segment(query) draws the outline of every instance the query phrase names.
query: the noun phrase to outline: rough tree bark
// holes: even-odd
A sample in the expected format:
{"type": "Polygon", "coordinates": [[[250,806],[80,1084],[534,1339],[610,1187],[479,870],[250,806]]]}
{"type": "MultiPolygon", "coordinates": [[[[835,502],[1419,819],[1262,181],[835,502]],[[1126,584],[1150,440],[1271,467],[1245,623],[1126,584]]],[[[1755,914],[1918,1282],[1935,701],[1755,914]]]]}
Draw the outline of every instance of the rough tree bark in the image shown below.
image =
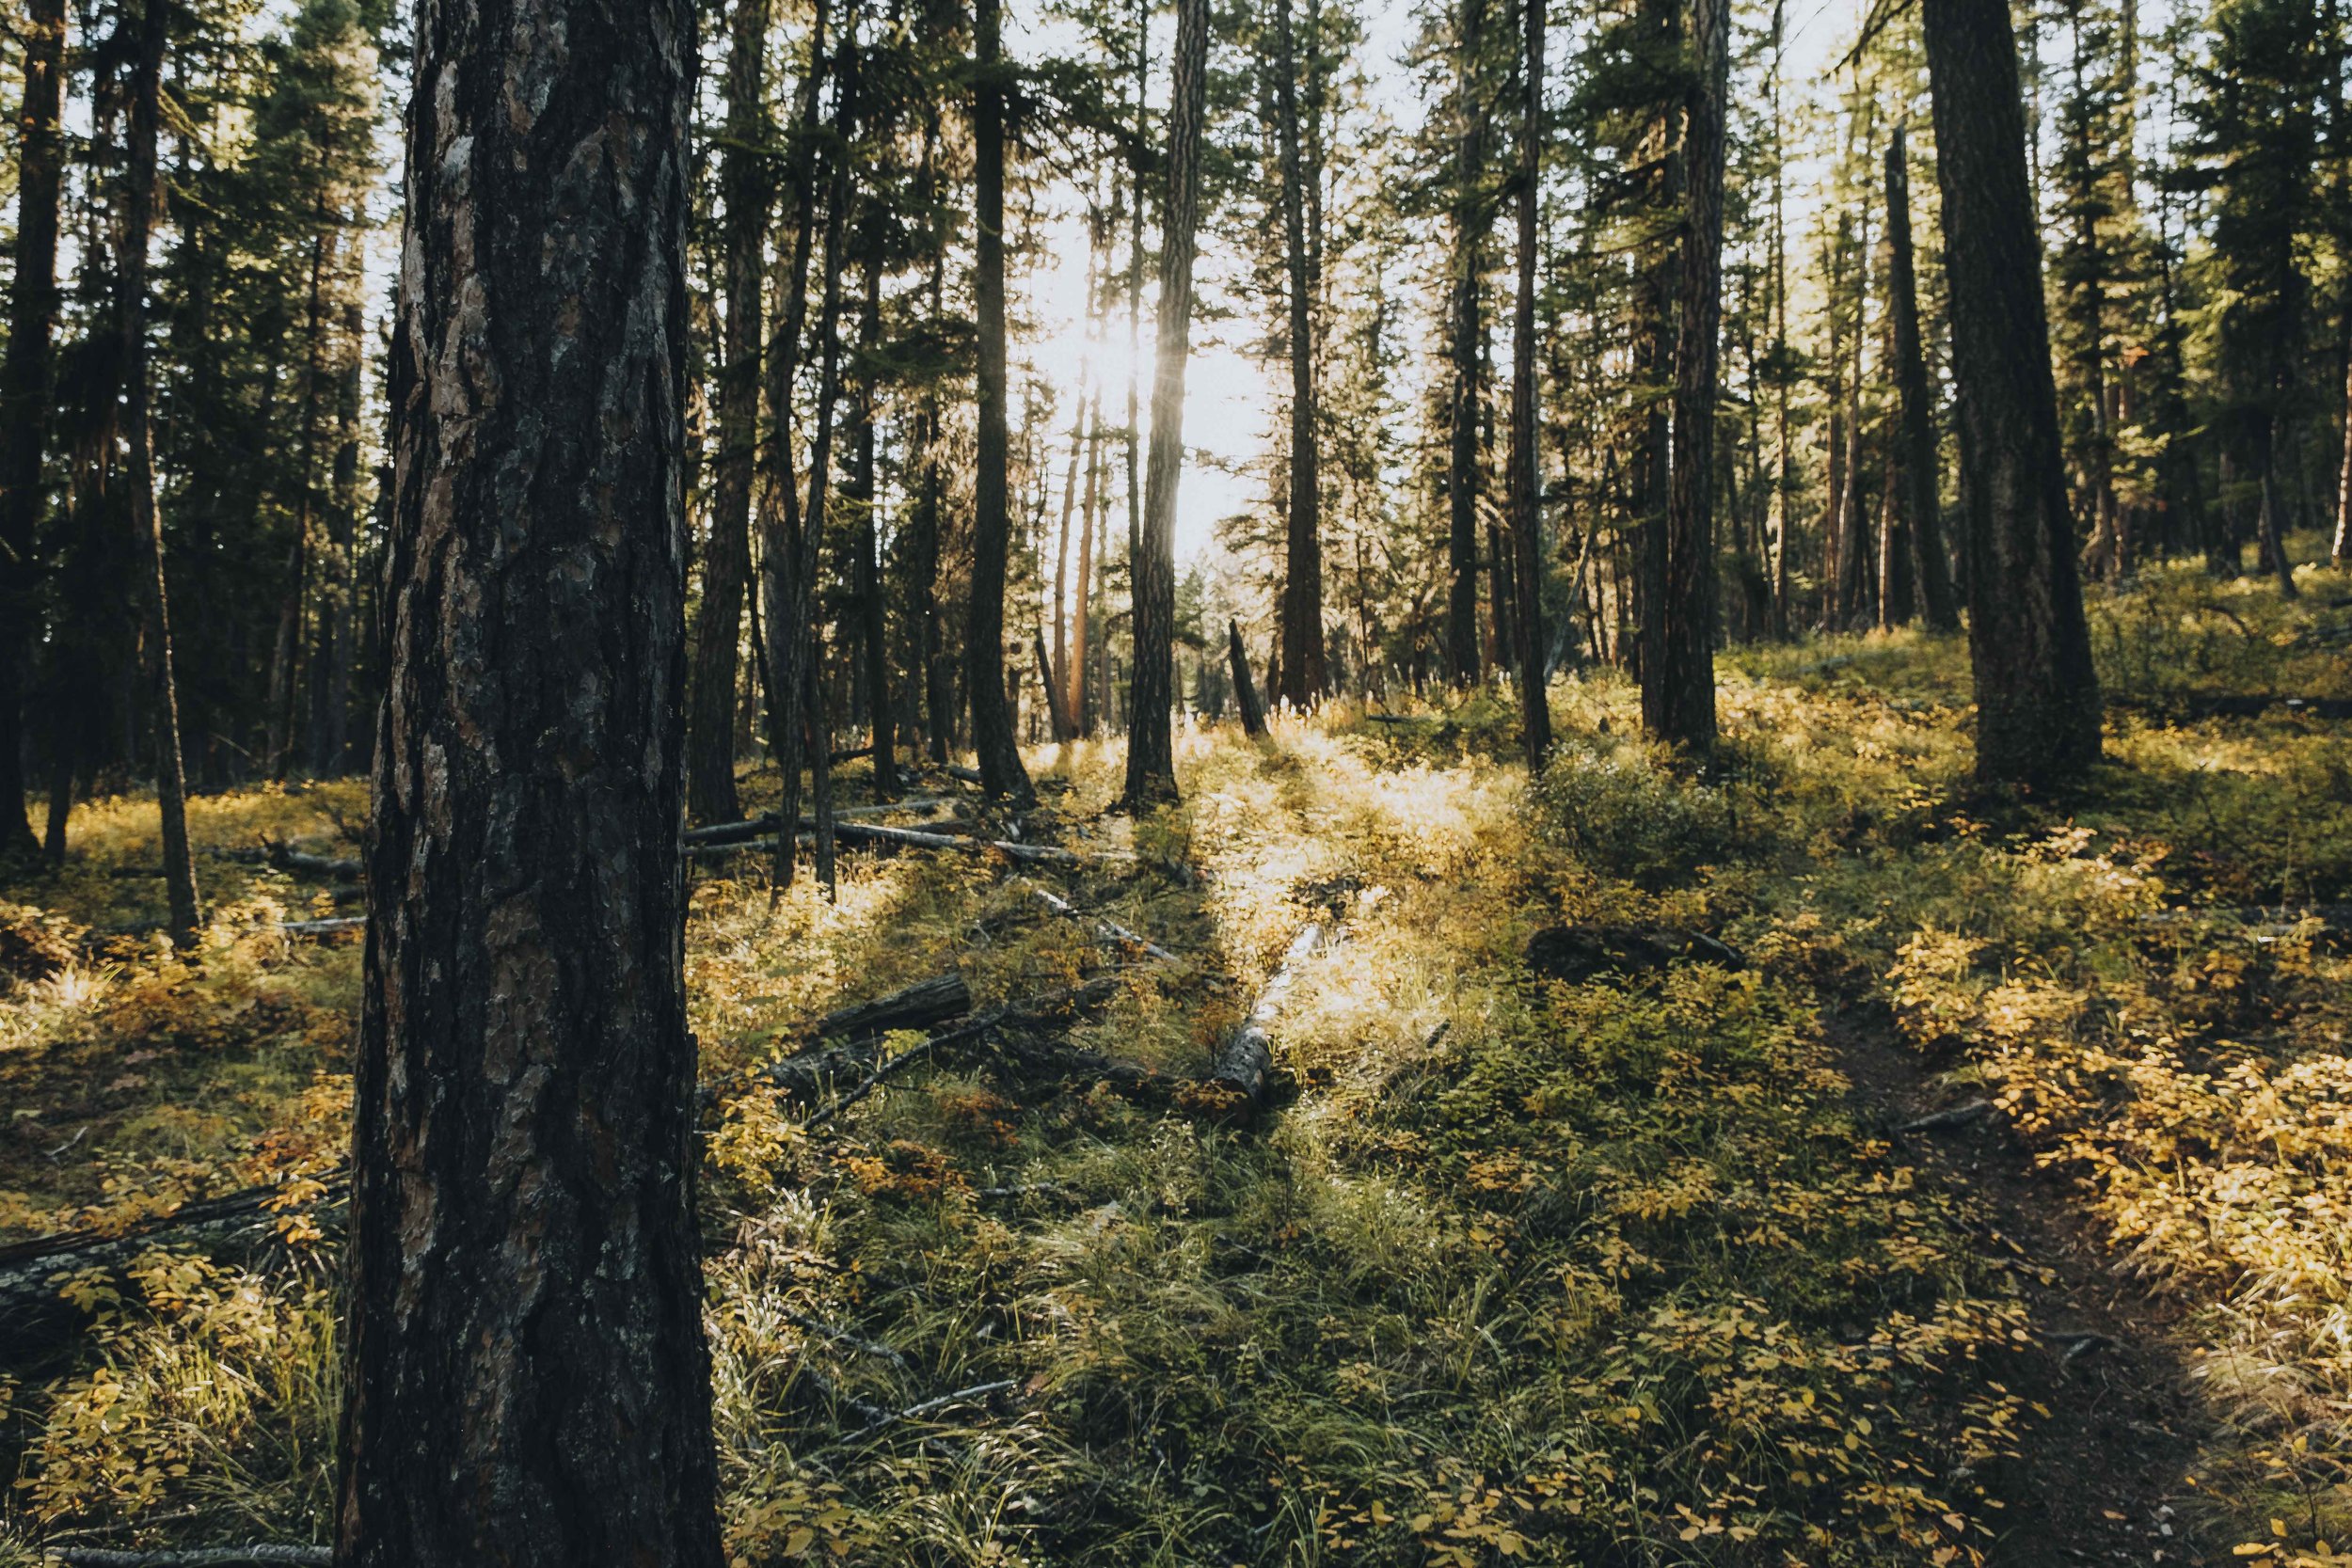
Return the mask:
{"type": "Polygon", "coordinates": [[[1309,259],[1302,188],[1298,101],[1290,0],[1275,0],[1275,63],[1280,195],[1284,229],[1291,382],[1289,483],[1281,616],[1283,700],[1302,710],[1321,696],[1326,686],[1320,533],[1317,388],[1309,259]]]}
{"type": "Polygon", "coordinates": [[[888,800],[898,793],[895,712],[890,688],[886,607],[881,565],[876,471],[881,401],[879,360],[882,326],[880,214],[870,212],[863,215],[871,233],[866,236],[859,341],[861,360],[850,492],[856,515],[855,578],[860,626],[859,647],[866,695],[874,796],[888,800]]]}
{"type": "Polygon", "coordinates": [[[1681,247],[1671,492],[1666,521],[1663,593],[1646,608],[1656,629],[1646,641],[1641,683],[1645,728],[1700,758],[1711,752],[1717,732],[1712,658],[1715,626],[1715,552],[1712,500],[1718,371],[1729,18],[1728,0],[1693,0],[1690,46],[1695,74],[1687,97],[1685,153],[1685,232],[1681,247]]]}
{"type": "Polygon", "coordinates": [[[1541,488],[1537,437],[1536,320],[1535,305],[1540,184],[1544,132],[1543,91],[1547,0],[1520,0],[1524,9],[1524,92],[1518,206],[1517,263],[1508,488],[1517,566],[1514,661],[1519,673],[1524,746],[1531,772],[1541,769],[1551,742],[1542,605],[1541,488]]]}
{"type": "Polygon", "coordinates": [[[1192,305],[1203,122],[1206,109],[1207,0],[1178,0],[1161,251],[1151,436],[1143,515],[1132,549],[1134,665],[1130,690],[1129,740],[1123,803],[1132,812],[1176,798],[1170,709],[1173,689],[1174,518],[1183,464],[1183,420],[1192,305]]]}
{"type": "Polygon", "coordinates": [[[1932,393],[1926,364],[1917,300],[1915,256],[1910,225],[1906,134],[1899,124],[1893,131],[1885,156],[1887,223],[1892,260],[1888,283],[1900,412],[1899,465],[1902,480],[1901,497],[1916,561],[1916,580],[1925,619],[1931,629],[1947,632],[1958,628],[1959,618],[1948,557],[1942,538],[1937,445],[1932,393]]]}
{"type": "Polygon", "coordinates": [[[0,372],[0,857],[33,856],[40,848],[29,823],[23,761],[24,702],[29,689],[39,571],[37,554],[50,398],[52,339],[59,305],[56,270],[64,150],[60,120],[66,28],[64,0],[32,0],[24,22],[23,84],[19,108],[17,225],[8,348],[0,372]]]}
{"type": "MultiPolygon", "coordinates": [[[[920,477],[910,537],[910,613],[914,623],[927,755],[934,764],[947,764],[954,727],[953,670],[942,645],[938,596],[944,483],[940,457],[944,423],[939,377],[926,378],[919,413],[920,477]]],[[[920,210],[937,213],[939,115],[936,103],[926,105],[916,190],[920,210]]],[[[944,319],[946,236],[934,215],[926,237],[929,265],[927,308],[933,321],[944,319]]]]}
{"type": "Polygon", "coordinates": [[[1238,628],[1237,620],[1229,617],[1229,659],[1238,712],[1247,736],[1257,736],[1266,734],[1266,720],[1251,673],[1245,644],[1238,628]]]}
{"type": "Polygon", "coordinates": [[[390,687],[379,717],[357,1126],[337,1562],[343,1568],[718,1566],[716,1477],[692,1196],[695,1053],[684,1009],[680,843],[686,561],[685,251],[694,14],[690,0],[425,0],[418,13],[403,268],[390,386],[397,476],[386,578],[390,687]]]}
{"type": "Polygon", "coordinates": [[[1019,752],[1004,664],[1005,593],[1010,528],[1008,487],[1009,448],[1004,254],[1004,64],[1000,42],[1001,0],[977,0],[974,13],[977,75],[973,111],[976,167],[977,313],[978,337],[977,428],[974,550],[967,633],[967,682],[977,763],[985,793],[1026,809],[1036,800],[1019,752]]]}
{"type": "Polygon", "coordinates": [[[721,149],[720,181],[725,204],[723,276],[726,308],[718,404],[718,448],[697,615],[688,731],[688,807],[697,821],[730,821],[742,814],[734,772],[739,651],[750,562],[749,532],[760,398],[761,341],[764,325],[764,252],[773,198],[767,157],[758,145],[766,139],[765,71],[771,0],[736,0],[731,8],[729,53],[725,84],[726,138],[721,149]]]}
{"type": "MultiPolygon", "coordinates": [[[[843,229],[852,192],[849,149],[858,111],[856,15],[852,10],[840,42],[821,254],[822,287],[816,334],[818,344],[818,376],[805,505],[795,474],[789,427],[789,356],[781,341],[771,356],[771,376],[782,374],[775,441],[781,502],[779,527],[762,560],[764,592],[771,631],[767,641],[770,748],[780,772],[782,815],[798,816],[804,761],[813,772],[824,764],[830,744],[826,731],[810,723],[816,683],[808,677],[817,661],[816,591],[828,496],[839,382],[843,229]]],[[[790,887],[794,873],[793,845],[780,842],[771,881],[778,892],[790,887]]],[[[787,307],[785,338],[797,342],[798,313],[787,307]]]]}
{"type": "Polygon", "coordinates": [[[326,513],[332,580],[323,613],[317,675],[312,682],[312,772],[321,777],[342,776],[347,769],[352,676],[355,663],[358,570],[355,553],[358,531],[361,426],[364,414],[365,305],[355,291],[343,302],[342,337],[346,356],[340,369],[337,417],[337,446],[331,467],[326,513]]]}
{"type": "Polygon", "coordinates": [[[2339,569],[2352,567],[2352,353],[2346,356],[2344,436],[2330,555],[2331,564],[2339,569]]]}
{"type": "MultiPolygon", "coordinates": [[[[1086,673],[1089,668],[1100,472],[1099,450],[1088,453],[1087,491],[1081,510],[1078,558],[1074,582],[1070,649],[1067,656],[1064,706],[1077,735],[1092,736],[1095,720],[1086,700],[1086,673]]],[[[1098,389],[1090,411],[1099,439],[1100,412],[1098,389]]]]}
{"type": "Polygon", "coordinates": [[[2100,700],[2077,574],[2063,478],[2032,192],[2028,181],[2016,42],[2006,0],[1924,0],[1923,30],[1931,75],[1953,340],[1952,352],[1963,468],[1971,654],[1978,707],[1977,772],[1986,782],[2048,783],[2082,771],[2100,756],[2100,700]]]}
{"type": "Polygon", "coordinates": [[[152,639],[156,678],[153,713],[156,782],[171,937],[182,947],[194,943],[199,915],[199,899],[186,822],[184,757],[181,736],[166,568],[166,548],[158,506],[145,325],[149,245],[156,197],[162,63],[169,27],[165,0],[144,0],[138,21],[122,207],[122,249],[118,281],[124,396],[123,431],[129,456],[129,484],[134,535],[149,558],[147,625],[152,639]]]}
{"type": "Polygon", "coordinates": [[[1480,86],[1479,53],[1483,45],[1485,0],[1460,0],[1454,63],[1454,111],[1457,117],[1452,246],[1449,262],[1448,341],[1449,364],[1448,562],[1450,576],[1446,632],[1449,677],[1459,687],[1475,686],[1483,677],[1477,611],[1478,386],[1479,345],[1483,338],[1481,258],[1489,214],[1478,183],[1485,165],[1488,116],[1480,86]]]}

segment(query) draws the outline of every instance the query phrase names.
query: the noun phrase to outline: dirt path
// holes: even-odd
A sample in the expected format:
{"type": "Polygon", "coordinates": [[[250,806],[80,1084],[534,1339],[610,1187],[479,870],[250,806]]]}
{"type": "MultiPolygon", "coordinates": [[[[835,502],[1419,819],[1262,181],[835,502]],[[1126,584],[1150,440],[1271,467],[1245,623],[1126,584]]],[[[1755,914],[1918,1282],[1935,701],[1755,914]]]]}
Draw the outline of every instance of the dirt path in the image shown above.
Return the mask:
{"type": "Polygon", "coordinates": [[[2051,1411],[2051,1419],[2028,1430],[2010,1495],[2023,1504],[1988,1560],[2007,1568],[2083,1563],[2217,1564],[2232,1560],[2228,1550],[2197,1540],[2195,1491],[2187,1485],[2204,1422],[2169,1342],[2178,1309],[2115,1273],[2100,1239],[2072,1207],[2064,1180],[2038,1171],[1997,1115],[1983,1115],[1955,1126],[1903,1134],[1898,1128],[1970,1101],[1898,1039],[1883,1006],[1862,1004],[1826,1016],[1826,1032],[1866,1121],[1897,1143],[1934,1181],[1973,1199],[1991,1252],[2008,1256],[2044,1345],[2037,1385],[2023,1391],[2051,1411]]]}

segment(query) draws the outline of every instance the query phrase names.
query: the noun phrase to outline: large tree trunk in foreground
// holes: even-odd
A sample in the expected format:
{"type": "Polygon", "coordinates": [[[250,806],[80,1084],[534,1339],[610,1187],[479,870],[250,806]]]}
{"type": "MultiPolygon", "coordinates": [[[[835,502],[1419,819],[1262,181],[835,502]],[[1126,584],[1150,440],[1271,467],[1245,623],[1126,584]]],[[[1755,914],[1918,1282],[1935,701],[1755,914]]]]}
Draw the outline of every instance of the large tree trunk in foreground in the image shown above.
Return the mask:
{"type": "Polygon", "coordinates": [[[1721,277],[1729,18],[1728,0],[1696,0],[1692,12],[1691,52],[1696,73],[1689,92],[1685,153],[1685,231],[1681,247],[1671,490],[1665,525],[1663,593],[1645,608],[1656,629],[1646,640],[1641,679],[1645,723],[1649,732],[1703,758],[1712,751],[1716,731],[1713,666],[1716,567],[1713,518],[1713,459],[1720,352],[1721,277]]]}
{"type": "MultiPolygon", "coordinates": [[[[812,771],[812,790],[825,787],[815,775],[825,763],[830,734],[810,721],[817,685],[810,676],[818,656],[816,589],[826,513],[839,384],[844,222],[852,193],[849,147],[858,111],[856,17],[852,11],[841,42],[820,267],[822,284],[818,325],[818,374],[805,505],[798,485],[787,418],[780,412],[777,439],[781,485],[780,541],[763,557],[763,595],[769,602],[771,630],[768,640],[771,752],[780,771],[782,814],[798,816],[803,765],[812,771]]],[[[795,865],[791,844],[781,843],[772,874],[772,888],[779,893],[791,885],[795,865]]],[[[778,408],[789,407],[788,389],[778,408]]]]}
{"type": "Polygon", "coordinates": [[[1531,771],[1541,768],[1551,742],[1542,607],[1541,493],[1537,421],[1535,286],[1537,266],[1547,0],[1521,0],[1525,13],[1524,91],[1518,211],[1518,275],[1514,326],[1514,351],[1508,488],[1517,566],[1514,661],[1519,673],[1524,746],[1531,771]]]}
{"type": "Polygon", "coordinates": [[[2043,783],[2081,772],[2100,756],[2100,702],[2080,590],[2064,484],[2033,201],[2027,173],[2016,46],[2006,0],[1924,0],[1924,34],[1931,72],[1953,338],[1952,352],[1963,468],[1971,651],[1978,707],[1978,777],[1990,782],[2043,783]]]}
{"type": "Polygon", "coordinates": [[[1299,142],[1299,121],[1290,0],[1274,0],[1278,131],[1288,298],[1288,338],[1292,389],[1289,476],[1281,625],[1283,700],[1302,710],[1322,695],[1325,682],[1322,568],[1320,540],[1317,390],[1299,142]]]}
{"type": "Polygon", "coordinates": [[[1894,130],[1885,156],[1887,220],[1892,262],[1888,283],[1900,412],[1899,468],[1901,472],[1903,506],[1916,560],[1916,583],[1925,618],[1931,630],[1949,632],[1959,626],[1957,601],[1941,529],[1937,442],[1931,388],[1926,364],[1917,301],[1915,258],[1910,224],[1906,135],[1900,125],[1894,130]]]}
{"type": "Polygon", "coordinates": [[[684,1011],[680,855],[686,519],[684,261],[694,14],[689,1],[427,0],[420,10],[407,162],[407,237],[391,386],[397,476],[387,575],[390,686],[379,721],[357,1123],[338,1562],[345,1568],[718,1567],[716,1473],[692,1196],[695,1055],[684,1011]]]}
{"type": "Polygon", "coordinates": [[[125,400],[124,414],[134,536],[147,553],[150,566],[148,617],[156,672],[153,716],[156,779],[171,937],[183,948],[194,943],[199,906],[185,814],[185,771],[179,720],[163,531],[158,508],[145,326],[149,244],[156,192],[161,68],[169,26],[164,0],[145,0],[140,15],[128,145],[119,288],[125,400]]]}
{"type": "Polygon", "coordinates": [[[1200,178],[1200,152],[1206,104],[1207,0],[1179,0],[1168,137],[1168,181],[1164,201],[1151,436],[1143,515],[1133,547],[1135,666],[1132,677],[1124,803],[1136,811],[1176,796],[1170,708],[1173,694],[1174,517],[1183,464],[1183,426],[1200,178]]]}
{"type": "Polygon", "coordinates": [[[725,88],[727,138],[721,150],[721,182],[725,196],[724,283],[727,299],[718,405],[718,451],[698,610],[688,731],[688,811],[699,821],[730,821],[742,815],[735,778],[738,666],[746,586],[750,576],[749,530],[757,436],[765,282],[764,251],[772,198],[766,157],[758,149],[767,136],[763,97],[770,0],[735,0],[725,88]]]}
{"type": "Polygon", "coordinates": [[[1009,546],[1008,390],[1005,302],[1003,181],[1006,163],[1003,88],[995,74],[1001,69],[1000,0],[978,0],[975,19],[975,39],[980,79],[975,92],[977,306],[978,337],[977,426],[974,553],[966,656],[974,738],[984,792],[1025,808],[1036,799],[1017,747],[1012,708],[1008,699],[1004,658],[1005,591],[1009,546]]]}
{"type": "Polygon", "coordinates": [[[34,855],[39,847],[28,820],[23,754],[24,705],[29,689],[39,573],[37,555],[50,399],[52,337],[59,304],[56,269],[64,150],[60,123],[65,31],[65,0],[33,0],[25,20],[20,115],[17,229],[7,355],[0,371],[0,857],[34,855]]]}

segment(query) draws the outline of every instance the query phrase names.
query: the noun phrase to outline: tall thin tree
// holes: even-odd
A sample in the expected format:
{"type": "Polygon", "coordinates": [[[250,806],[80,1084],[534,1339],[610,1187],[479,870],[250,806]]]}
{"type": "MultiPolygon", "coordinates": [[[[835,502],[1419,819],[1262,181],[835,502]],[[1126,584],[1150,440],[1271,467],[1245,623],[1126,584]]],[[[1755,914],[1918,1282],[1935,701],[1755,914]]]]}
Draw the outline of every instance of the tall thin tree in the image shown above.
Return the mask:
{"type": "Polygon", "coordinates": [[[1483,676],[1477,610],[1477,573],[1479,370],[1483,339],[1483,254],[1490,211],[1483,183],[1488,119],[1482,64],[1486,0],[1458,0],[1452,112],[1455,119],[1448,285],[1447,477],[1449,591],[1445,637],[1450,678],[1458,686],[1475,685],[1483,676]]]}
{"type": "Polygon", "coordinates": [[[158,503],[146,325],[150,239],[157,196],[162,66],[170,26],[167,0],[143,0],[138,9],[122,203],[121,249],[118,284],[124,397],[123,420],[134,536],[149,560],[147,618],[154,660],[153,740],[170,933],[179,945],[192,945],[199,918],[199,898],[186,818],[186,789],[166,566],[166,544],[158,503]]]}
{"type": "Polygon", "coordinates": [[[1288,303],[1287,325],[1291,376],[1290,452],[1281,620],[1281,698],[1296,708],[1306,708],[1322,694],[1325,683],[1321,541],[1318,398],[1308,236],[1305,223],[1298,96],[1291,0],[1274,0],[1277,130],[1288,303]]]}
{"type": "Polygon", "coordinates": [[[684,434],[689,126],[695,29],[691,0],[425,0],[417,13],[402,277],[390,391],[396,457],[385,615],[395,665],[378,723],[355,1145],[346,1372],[336,1560],[340,1568],[628,1563],[644,1568],[717,1568],[722,1560],[693,1196],[695,1055],[684,1002],[681,846],[687,459],[684,434]]]}
{"type": "Polygon", "coordinates": [[[1886,217],[1891,261],[1888,283],[1901,433],[1897,456],[1901,475],[1903,511],[1915,560],[1917,587],[1925,619],[1931,629],[1947,632],[1959,627],[1955,592],[1941,528],[1937,441],[1932,394],[1923,346],[1909,207],[1907,139],[1903,125],[1893,130],[1885,155],[1886,217]]]}
{"type": "Polygon", "coordinates": [[[1713,658],[1716,567],[1713,514],[1715,424],[1719,380],[1726,99],[1730,21],[1728,0],[1692,0],[1690,42],[1692,76],[1686,97],[1684,230],[1679,270],[1671,490],[1666,520],[1662,592],[1644,609],[1651,620],[1641,673],[1644,719],[1649,732],[1703,758],[1712,752],[1716,732],[1713,658]]]}
{"type": "Polygon", "coordinates": [[[773,198],[768,156],[761,147],[767,123],[765,94],[770,0],[733,0],[725,85],[725,137],[720,149],[725,311],[717,415],[717,448],[695,635],[688,727],[688,803],[691,816],[705,821],[730,821],[741,816],[735,769],[737,694],[742,616],[751,566],[749,531],[757,440],[765,295],[764,255],[773,198]]]}

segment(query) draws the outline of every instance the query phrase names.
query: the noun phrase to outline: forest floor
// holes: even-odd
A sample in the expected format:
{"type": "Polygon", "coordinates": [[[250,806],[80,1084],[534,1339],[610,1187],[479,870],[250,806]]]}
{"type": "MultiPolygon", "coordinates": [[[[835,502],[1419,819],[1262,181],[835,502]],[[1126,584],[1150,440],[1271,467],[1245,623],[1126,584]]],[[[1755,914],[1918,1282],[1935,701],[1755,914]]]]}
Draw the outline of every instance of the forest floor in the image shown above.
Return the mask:
{"type": "MultiPolygon", "coordinates": [[[[1722,668],[1723,759],[1695,780],[1638,741],[1633,690],[1600,673],[1557,685],[1558,761],[1531,786],[1505,695],[1280,721],[1263,742],[1212,725],[1179,736],[1182,804],[1135,825],[1115,814],[1116,744],[1033,751],[1043,804],[1019,830],[1067,861],[850,847],[831,902],[807,879],[771,904],[756,852],[697,859],[687,953],[708,1102],[703,1195],[728,1541],[739,1563],[1010,1564],[2352,1563],[2352,579],[2307,572],[2304,597],[2164,572],[2092,606],[2111,717],[2108,763],[2062,800],[1984,794],[1968,782],[1965,646],[1904,633],[1729,651],[1722,668]],[[1268,1094],[1255,1106],[1202,1075],[1289,955],[1268,1094]],[[827,1011],[953,974],[969,1006],[865,1038],[827,1011]]],[[[353,910],[333,871],[205,858],[214,921],[197,962],[159,947],[151,800],[86,808],[64,872],[19,886],[1,934],[0,1272],[0,1565],[78,1546],[323,1538],[335,1424],[331,1259],[358,959],[351,936],[289,939],[278,921],[353,910]],[[265,1217],[191,1231],[152,1216],[258,1185],[277,1195],[265,1217]],[[80,1249],[32,1260],[7,1244],[78,1227],[80,1249]]],[[[193,831],[207,848],[352,854],[365,791],[341,784],[197,801],[193,831]]],[[[1004,832],[948,777],[901,823],[1004,832]]]]}

